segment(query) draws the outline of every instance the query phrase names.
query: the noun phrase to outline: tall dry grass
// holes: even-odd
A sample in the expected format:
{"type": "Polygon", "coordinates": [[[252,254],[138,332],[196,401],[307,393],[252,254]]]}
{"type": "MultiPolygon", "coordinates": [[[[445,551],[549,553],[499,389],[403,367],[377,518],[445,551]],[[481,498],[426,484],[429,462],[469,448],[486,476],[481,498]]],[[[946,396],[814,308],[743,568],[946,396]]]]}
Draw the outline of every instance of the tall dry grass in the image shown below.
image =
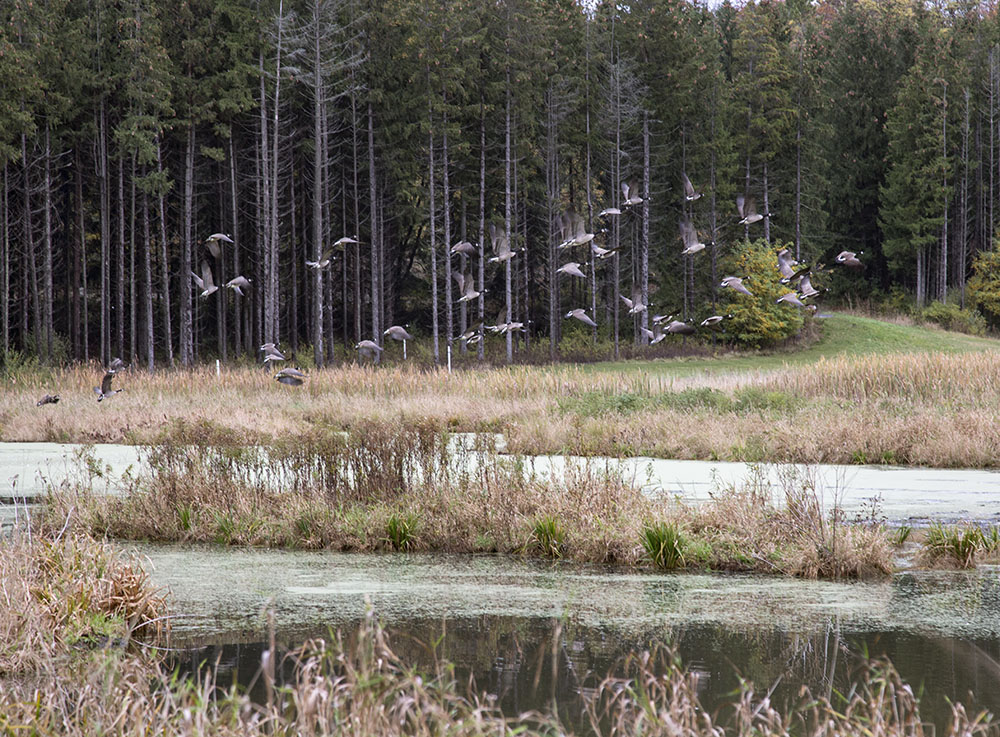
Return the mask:
{"type": "Polygon", "coordinates": [[[243,434],[251,442],[295,437],[313,428],[351,429],[367,422],[433,423],[449,430],[503,432],[512,450],[525,454],[646,455],[675,458],[812,463],[887,463],[953,467],[996,467],[1000,459],[1000,354],[927,354],[843,357],[766,373],[714,374],[676,378],[646,374],[589,373],[573,367],[429,371],[408,367],[342,367],[312,372],[304,387],[281,386],[266,372],[248,368],[224,369],[219,377],[210,369],[156,373],[124,372],[115,380],[125,391],[98,405],[90,388],[100,375],[97,367],[77,367],[45,375],[17,374],[0,395],[0,438],[11,441],[147,442],[159,438],[164,428],[207,422],[243,434]],[[37,408],[33,404],[42,393],[57,391],[64,397],[60,404],[37,408]]]}
{"type": "Polygon", "coordinates": [[[789,476],[775,489],[759,478],[739,487],[719,490],[714,501],[694,508],[646,496],[609,461],[570,461],[564,471],[536,471],[530,458],[501,454],[482,436],[476,446],[458,443],[431,424],[414,427],[398,422],[368,423],[354,432],[319,431],[270,443],[248,443],[239,435],[200,426],[145,449],[149,470],[118,497],[92,493],[85,485],[54,490],[45,507],[42,524],[54,526],[69,518],[72,530],[132,539],[368,551],[398,549],[450,552],[495,552],[532,555],[552,554],[587,562],[648,565],[642,545],[643,529],[659,522],[681,525],[694,543],[686,560],[695,567],[774,572],[813,577],[858,577],[883,574],[891,570],[887,533],[883,528],[853,529],[842,519],[827,519],[809,482],[789,476]],[[555,546],[540,541],[539,529],[546,533],[555,546]]]}
{"type": "Polygon", "coordinates": [[[63,660],[68,654],[82,647],[99,646],[111,641],[126,645],[131,639],[159,641],[166,635],[169,620],[163,617],[166,608],[164,595],[153,588],[146,573],[133,557],[87,536],[72,533],[67,535],[18,534],[0,539],[0,676],[38,671],[50,663],[63,660]]]}

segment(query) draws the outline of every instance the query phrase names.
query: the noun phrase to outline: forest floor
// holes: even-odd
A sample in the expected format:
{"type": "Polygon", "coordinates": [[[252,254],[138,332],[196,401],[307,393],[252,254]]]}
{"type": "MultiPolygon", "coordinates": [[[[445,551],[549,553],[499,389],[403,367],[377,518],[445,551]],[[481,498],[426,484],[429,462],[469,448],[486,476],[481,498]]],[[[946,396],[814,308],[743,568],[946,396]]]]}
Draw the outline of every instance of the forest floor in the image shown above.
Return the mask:
{"type": "Polygon", "coordinates": [[[172,372],[121,371],[113,384],[125,390],[98,404],[92,389],[103,373],[96,365],[8,372],[0,400],[0,440],[19,441],[140,443],[154,441],[180,422],[239,432],[252,439],[291,438],[315,428],[351,429],[364,423],[393,421],[454,431],[503,433],[511,453],[627,456],[646,455],[663,458],[814,463],[883,463],[955,467],[994,467],[1000,464],[1000,341],[897,322],[840,314],[825,320],[821,337],[803,350],[765,354],[722,354],[717,357],[454,371],[395,365],[378,367],[351,365],[311,372],[303,387],[290,387],[275,382],[270,372],[247,367],[224,367],[218,376],[213,366],[172,372]],[[34,406],[43,393],[60,393],[58,405],[34,406]]]}

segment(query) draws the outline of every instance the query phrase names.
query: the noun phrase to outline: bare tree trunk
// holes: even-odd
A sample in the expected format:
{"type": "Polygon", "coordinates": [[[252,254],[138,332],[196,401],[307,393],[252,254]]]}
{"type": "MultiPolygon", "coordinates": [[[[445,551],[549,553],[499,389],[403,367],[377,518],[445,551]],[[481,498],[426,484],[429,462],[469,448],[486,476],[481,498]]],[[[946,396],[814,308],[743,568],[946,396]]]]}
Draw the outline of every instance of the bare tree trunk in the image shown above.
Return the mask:
{"type": "Polygon", "coordinates": [[[51,150],[50,127],[47,121],[45,130],[44,205],[44,212],[43,216],[44,228],[44,258],[43,269],[45,354],[47,362],[52,363],[54,356],[53,292],[53,267],[52,224],[51,211],[52,207],[51,192],[52,187],[51,166],[51,150]]]}
{"type": "MultiPolygon", "coordinates": [[[[644,305],[649,305],[649,199],[651,183],[650,178],[650,140],[648,120],[648,111],[643,111],[643,189],[641,253],[640,281],[644,305]]],[[[648,337],[646,331],[649,326],[649,308],[640,312],[641,336],[641,345],[648,345],[648,337]]]]}
{"type": "Polygon", "coordinates": [[[283,11],[283,0],[279,0],[278,23],[275,69],[275,86],[273,110],[273,134],[271,164],[270,229],[271,268],[268,274],[269,300],[271,304],[270,323],[267,327],[269,336],[267,340],[277,343],[280,335],[279,262],[279,208],[278,199],[279,159],[279,126],[282,38],[284,16],[283,11]]]}
{"type": "Polygon", "coordinates": [[[100,271],[101,276],[100,321],[100,361],[106,365],[110,361],[109,320],[109,261],[110,237],[110,200],[108,176],[107,135],[106,124],[105,102],[102,96],[99,107],[98,134],[98,171],[100,195],[101,260],[100,271]]]}
{"type": "Polygon", "coordinates": [[[946,302],[947,298],[948,233],[948,219],[950,198],[948,194],[947,161],[947,82],[943,82],[942,128],[942,186],[944,195],[943,202],[943,223],[939,270],[939,297],[941,302],[946,302]]]}
{"type": "Polygon", "coordinates": [[[960,293],[960,306],[965,309],[965,297],[969,220],[968,222],[969,206],[969,148],[970,126],[970,92],[967,87],[964,91],[965,103],[965,113],[963,131],[962,154],[963,176],[961,188],[960,210],[961,216],[960,227],[959,255],[957,268],[960,293]]]}
{"type": "Polygon", "coordinates": [[[184,212],[182,259],[180,272],[181,292],[180,361],[185,366],[192,366],[194,359],[194,326],[193,319],[192,290],[193,223],[195,132],[194,125],[190,124],[188,131],[185,159],[184,212]]]}
{"type": "Polygon", "coordinates": [[[116,330],[115,343],[115,356],[129,358],[125,352],[125,325],[126,321],[124,301],[125,285],[126,278],[125,273],[125,204],[124,181],[124,156],[118,157],[118,236],[116,254],[117,278],[115,293],[116,330]]]}
{"type": "Polygon", "coordinates": [[[485,162],[486,150],[485,125],[485,103],[482,89],[480,95],[480,164],[479,175],[479,247],[478,286],[479,296],[477,300],[477,310],[480,338],[477,342],[477,355],[481,361],[484,357],[484,339],[483,339],[485,315],[484,291],[485,285],[485,186],[486,166],[485,162]]]}
{"type": "MultiPolygon", "coordinates": [[[[4,180],[2,209],[3,213],[3,221],[2,236],[0,236],[0,246],[2,246],[2,256],[0,256],[0,266],[2,266],[2,276],[0,276],[0,290],[2,290],[2,302],[0,306],[0,346],[5,357],[10,349],[9,321],[10,289],[10,239],[8,162],[5,160],[3,167],[3,180],[4,180]]],[[[78,176],[77,180],[79,184],[79,169],[77,169],[78,176]]],[[[82,203],[78,199],[78,208],[82,203]]]]}
{"type": "Polygon", "coordinates": [[[23,217],[24,227],[24,240],[28,255],[29,262],[28,275],[33,316],[32,327],[36,354],[40,359],[44,359],[43,342],[42,312],[38,287],[38,278],[31,206],[29,163],[27,155],[27,148],[26,135],[22,133],[21,139],[22,157],[22,163],[24,174],[24,213],[23,217]]]}
{"type": "MultiPolygon", "coordinates": [[[[443,189],[444,241],[445,245],[444,252],[445,272],[444,277],[446,314],[445,319],[445,328],[449,346],[455,336],[453,318],[454,309],[452,288],[451,247],[452,243],[450,198],[451,198],[449,174],[448,141],[448,125],[447,110],[445,109],[443,116],[443,140],[442,144],[443,172],[443,189]]],[[[446,94],[442,93],[443,103],[447,104],[446,94]]]]}
{"type": "Polygon", "coordinates": [[[436,236],[437,229],[436,222],[436,185],[434,153],[434,126],[433,107],[431,102],[429,68],[425,68],[428,80],[428,138],[429,142],[428,157],[429,215],[431,270],[432,326],[432,344],[433,356],[435,364],[440,363],[439,333],[439,317],[436,236]]]}
{"type": "MultiPolygon", "coordinates": [[[[160,230],[160,249],[161,273],[160,277],[161,289],[161,302],[165,347],[168,366],[173,369],[174,363],[174,354],[173,350],[168,253],[167,243],[166,212],[165,197],[161,188],[158,195],[158,214],[160,230]]],[[[159,137],[157,137],[157,170],[162,180],[163,174],[161,146],[159,137]]],[[[185,273],[183,281],[190,283],[190,275],[185,273]]]]}
{"type": "Polygon", "coordinates": [[[137,339],[137,312],[135,264],[136,258],[136,211],[137,207],[136,188],[136,156],[134,151],[131,155],[130,191],[130,220],[131,226],[129,232],[129,307],[130,317],[129,321],[130,329],[129,333],[130,341],[130,362],[134,362],[138,358],[137,339]]]}
{"type": "Polygon", "coordinates": [[[770,235],[769,193],[768,170],[768,163],[765,158],[763,162],[762,180],[763,196],[764,217],[763,221],[764,225],[764,236],[766,243],[770,244],[771,240],[770,235]]]}
{"type": "MultiPolygon", "coordinates": [[[[373,108],[370,98],[367,105],[369,186],[371,238],[371,290],[372,340],[381,346],[380,307],[381,296],[379,292],[379,275],[381,268],[379,257],[378,209],[377,202],[373,108]]],[[[375,361],[378,362],[378,355],[376,351],[375,361]]]]}
{"type": "MultiPolygon", "coordinates": [[[[228,152],[230,195],[231,227],[233,259],[233,273],[238,276],[242,273],[241,268],[238,205],[236,161],[232,133],[228,140],[228,152]]],[[[243,325],[242,321],[243,299],[238,293],[234,292],[234,321],[233,326],[235,355],[240,356],[244,353],[242,337],[243,325]]]]}
{"type": "MultiPolygon", "coordinates": [[[[228,300],[228,294],[224,286],[228,280],[228,276],[226,268],[226,255],[227,248],[220,248],[220,255],[216,262],[216,281],[220,289],[216,294],[216,320],[217,354],[223,362],[227,361],[227,345],[228,339],[226,319],[226,307],[228,300]]],[[[218,208],[218,221],[220,228],[225,219],[225,199],[222,179],[218,178],[216,184],[217,188],[216,201],[218,208]]]]}
{"type": "MultiPolygon", "coordinates": [[[[322,116],[323,76],[320,41],[320,25],[319,0],[314,0],[313,5],[314,44],[313,75],[314,148],[313,153],[313,211],[312,215],[313,257],[314,262],[321,262],[322,254],[323,209],[322,202],[324,165],[321,142],[323,138],[322,116]]],[[[323,290],[322,269],[316,267],[313,278],[314,301],[313,314],[313,342],[314,362],[317,367],[322,367],[324,358],[323,339],[323,290]]]]}
{"type": "MultiPolygon", "coordinates": [[[[511,117],[511,93],[510,70],[508,62],[506,69],[505,137],[505,234],[509,247],[513,250],[513,243],[511,239],[511,117]]],[[[511,259],[506,259],[505,264],[505,289],[506,321],[508,325],[512,322],[511,297],[511,259]]],[[[509,329],[505,331],[507,364],[511,364],[513,360],[512,341],[512,333],[509,329]]]]}
{"type": "Polygon", "coordinates": [[[258,154],[259,175],[256,179],[258,207],[257,234],[257,260],[260,265],[257,294],[258,298],[255,303],[256,315],[254,326],[256,337],[253,342],[254,347],[265,341],[270,342],[277,342],[271,334],[273,321],[271,311],[275,308],[271,299],[270,282],[270,274],[274,267],[272,261],[270,213],[272,208],[270,197],[271,164],[268,145],[270,138],[268,130],[267,106],[263,54],[263,50],[259,54],[259,64],[260,86],[259,90],[260,122],[260,132],[258,154]]]}
{"type": "Polygon", "coordinates": [[[550,360],[554,362],[557,357],[561,316],[559,308],[559,275],[557,271],[558,250],[555,224],[559,197],[557,178],[558,156],[556,140],[556,122],[554,112],[554,91],[553,86],[550,82],[546,97],[546,163],[547,211],[549,227],[548,238],[548,272],[547,276],[549,297],[549,326],[550,360]]]}
{"type": "MultiPolygon", "coordinates": [[[[297,354],[299,347],[299,325],[298,321],[299,309],[299,284],[297,264],[299,260],[297,220],[296,216],[297,206],[296,188],[295,187],[296,177],[293,172],[289,178],[291,191],[290,224],[291,234],[290,243],[291,253],[290,260],[292,264],[291,285],[291,305],[289,322],[289,335],[293,354],[297,354]]],[[[307,318],[307,335],[314,336],[314,325],[310,325],[307,318]]],[[[321,292],[317,289],[313,299],[321,299],[321,292]]]]}
{"type": "MultiPolygon", "coordinates": [[[[356,102],[356,96],[354,84],[354,73],[352,68],[351,109],[352,163],[354,218],[354,238],[357,242],[360,231],[360,202],[358,154],[358,128],[356,102]]],[[[354,291],[354,336],[355,342],[361,341],[362,335],[362,305],[360,243],[353,243],[354,291]]]]}
{"type": "Polygon", "coordinates": [[[146,363],[148,371],[153,371],[155,366],[154,326],[152,291],[153,287],[152,270],[150,222],[148,194],[143,190],[142,197],[143,241],[144,245],[143,252],[144,267],[143,276],[145,331],[146,363]]]}

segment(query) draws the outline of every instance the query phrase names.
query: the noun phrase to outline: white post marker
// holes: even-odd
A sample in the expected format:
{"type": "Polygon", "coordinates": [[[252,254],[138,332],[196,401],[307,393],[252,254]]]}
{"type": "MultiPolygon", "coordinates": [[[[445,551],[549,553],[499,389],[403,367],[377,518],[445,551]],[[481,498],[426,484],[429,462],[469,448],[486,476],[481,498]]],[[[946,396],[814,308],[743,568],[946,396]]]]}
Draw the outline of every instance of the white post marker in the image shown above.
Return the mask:
{"type": "Polygon", "coordinates": [[[218,358],[216,361],[216,372],[217,376],[220,376],[220,361],[218,358]]]}
{"type": "Polygon", "coordinates": [[[406,341],[405,339],[402,341],[403,345],[403,357],[405,361],[407,357],[406,345],[406,341]]]}
{"type": "Polygon", "coordinates": [[[452,368],[452,360],[451,347],[450,343],[447,347],[447,360],[448,372],[450,375],[452,368]]]}

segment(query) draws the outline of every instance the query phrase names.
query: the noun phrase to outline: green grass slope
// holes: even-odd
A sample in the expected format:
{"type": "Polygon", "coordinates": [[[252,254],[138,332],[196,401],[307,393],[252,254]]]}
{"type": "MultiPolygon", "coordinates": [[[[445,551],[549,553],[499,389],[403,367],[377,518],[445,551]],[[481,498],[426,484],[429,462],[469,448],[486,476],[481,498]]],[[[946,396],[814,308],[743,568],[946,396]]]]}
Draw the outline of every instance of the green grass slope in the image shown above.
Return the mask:
{"type": "Polygon", "coordinates": [[[725,353],[718,356],[644,361],[605,362],[579,366],[586,371],[621,372],[639,372],[678,376],[707,372],[715,373],[745,371],[764,371],[812,363],[824,358],[847,355],[858,355],[924,352],[949,352],[953,353],[1000,350],[1000,340],[945,331],[934,327],[909,325],[846,314],[834,314],[822,321],[822,338],[804,350],[746,354],[725,353]]]}

